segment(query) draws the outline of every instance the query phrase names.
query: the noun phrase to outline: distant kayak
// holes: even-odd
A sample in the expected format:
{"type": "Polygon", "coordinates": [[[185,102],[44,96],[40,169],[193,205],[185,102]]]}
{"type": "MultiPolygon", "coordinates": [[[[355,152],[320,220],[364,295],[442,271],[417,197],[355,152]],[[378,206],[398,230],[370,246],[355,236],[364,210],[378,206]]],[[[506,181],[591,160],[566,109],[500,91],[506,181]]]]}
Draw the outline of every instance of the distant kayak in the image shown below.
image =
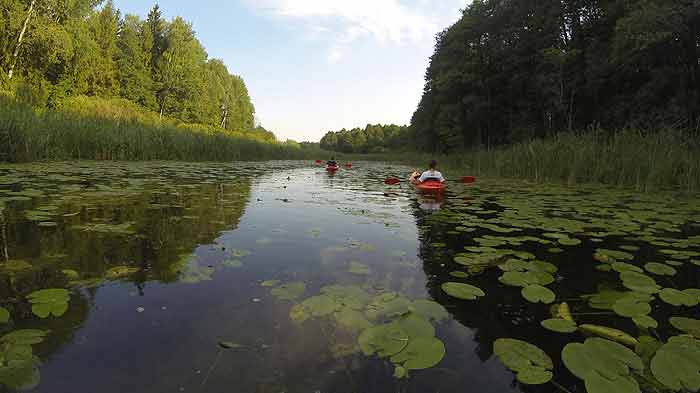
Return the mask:
{"type": "Polygon", "coordinates": [[[435,193],[444,191],[447,186],[446,184],[439,181],[433,180],[427,180],[424,182],[415,182],[413,183],[417,190],[424,192],[431,192],[435,193]]]}

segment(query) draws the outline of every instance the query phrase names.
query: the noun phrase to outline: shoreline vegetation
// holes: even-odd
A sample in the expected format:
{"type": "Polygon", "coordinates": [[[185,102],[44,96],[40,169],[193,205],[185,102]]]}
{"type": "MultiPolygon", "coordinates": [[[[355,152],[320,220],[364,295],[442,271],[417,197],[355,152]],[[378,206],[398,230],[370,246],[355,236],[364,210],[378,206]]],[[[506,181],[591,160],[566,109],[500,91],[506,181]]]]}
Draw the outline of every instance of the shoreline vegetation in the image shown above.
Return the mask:
{"type": "Polygon", "coordinates": [[[569,185],[591,183],[599,183],[613,186],[630,187],[643,192],[662,189],[678,189],[691,193],[700,191],[700,134],[675,130],[667,130],[651,133],[628,129],[615,133],[592,131],[577,133],[563,133],[545,138],[539,138],[489,149],[474,149],[444,154],[410,151],[392,151],[374,154],[339,153],[340,158],[398,162],[423,168],[430,159],[437,159],[441,168],[451,179],[468,175],[513,178],[538,182],[562,182],[569,185]]]}
{"type": "Polygon", "coordinates": [[[323,154],[314,144],[301,144],[291,141],[282,143],[255,132],[243,132],[229,131],[200,124],[189,124],[167,118],[160,118],[157,113],[149,112],[124,99],[105,99],[83,96],[66,100],[61,110],[37,110],[8,98],[0,98],[0,161],[15,163],[38,161],[67,160],[119,160],[132,161],[155,160],[208,161],[223,161],[277,159],[305,159],[323,154]]]}

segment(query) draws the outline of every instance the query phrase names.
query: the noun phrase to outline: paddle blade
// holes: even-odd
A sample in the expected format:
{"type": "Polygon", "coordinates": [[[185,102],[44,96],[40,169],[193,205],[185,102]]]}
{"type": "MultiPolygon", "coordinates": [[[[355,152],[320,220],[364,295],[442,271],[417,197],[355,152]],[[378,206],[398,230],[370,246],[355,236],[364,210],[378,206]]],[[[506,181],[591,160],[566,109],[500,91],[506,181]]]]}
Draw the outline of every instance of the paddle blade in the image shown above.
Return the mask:
{"type": "Polygon", "coordinates": [[[395,185],[400,183],[400,180],[396,178],[389,178],[385,180],[384,183],[388,185],[395,185]]]}
{"type": "Polygon", "coordinates": [[[462,184],[463,183],[468,184],[474,183],[476,182],[476,178],[473,176],[466,176],[461,179],[462,184]]]}

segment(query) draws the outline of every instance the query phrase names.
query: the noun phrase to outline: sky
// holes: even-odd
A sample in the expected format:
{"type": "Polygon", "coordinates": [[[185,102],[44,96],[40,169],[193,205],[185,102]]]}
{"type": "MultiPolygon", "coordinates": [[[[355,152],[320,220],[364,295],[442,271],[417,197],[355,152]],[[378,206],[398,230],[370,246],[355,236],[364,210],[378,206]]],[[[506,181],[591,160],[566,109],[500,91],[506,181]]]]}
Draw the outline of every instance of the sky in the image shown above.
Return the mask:
{"type": "MultiPolygon", "coordinates": [[[[256,117],[265,128],[274,132],[279,140],[317,141],[327,132],[379,123],[408,124],[422,94],[425,71],[434,48],[435,34],[457,21],[469,0],[196,0],[160,0],[159,4],[167,20],[179,15],[192,23],[199,39],[211,58],[221,58],[232,73],[241,75],[245,81],[256,109],[256,117]]],[[[114,0],[115,5],[124,13],[136,14],[144,18],[154,3],[142,0],[114,0]]]]}

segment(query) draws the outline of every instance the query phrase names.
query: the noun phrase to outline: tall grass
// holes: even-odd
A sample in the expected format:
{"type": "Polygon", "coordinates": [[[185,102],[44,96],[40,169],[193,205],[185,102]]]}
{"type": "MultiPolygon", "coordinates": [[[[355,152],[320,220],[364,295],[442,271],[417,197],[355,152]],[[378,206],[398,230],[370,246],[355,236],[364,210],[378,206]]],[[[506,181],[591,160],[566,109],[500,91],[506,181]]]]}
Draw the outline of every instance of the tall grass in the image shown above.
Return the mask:
{"type": "Polygon", "coordinates": [[[700,137],[697,133],[672,130],[649,133],[633,130],[625,130],[612,134],[596,131],[584,133],[566,133],[544,139],[535,139],[496,149],[466,151],[461,153],[435,157],[424,153],[396,153],[375,158],[399,161],[423,167],[429,159],[436,158],[444,170],[453,175],[475,175],[527,179],[541,182],[600,183],[618,186],[633,187],[641,191],[668,188],[679,188],[689,192],[700,192],[700,137]]]}
{"type": "Polygon", "coordinates": [[[311,151],[292,144],[266,141],[252,132],[233,132],[204,126],[179,123],[173,120],[162,120],[155,114],[143,111],[125,100],[106,100],[86,97],[78,98],[57,110],[36,110],[0,94],[0,161],[19,162],[80,159],[99,160],[165,160],[214,161],[311,158],[319,155],[321,151],[311,151]]]}

